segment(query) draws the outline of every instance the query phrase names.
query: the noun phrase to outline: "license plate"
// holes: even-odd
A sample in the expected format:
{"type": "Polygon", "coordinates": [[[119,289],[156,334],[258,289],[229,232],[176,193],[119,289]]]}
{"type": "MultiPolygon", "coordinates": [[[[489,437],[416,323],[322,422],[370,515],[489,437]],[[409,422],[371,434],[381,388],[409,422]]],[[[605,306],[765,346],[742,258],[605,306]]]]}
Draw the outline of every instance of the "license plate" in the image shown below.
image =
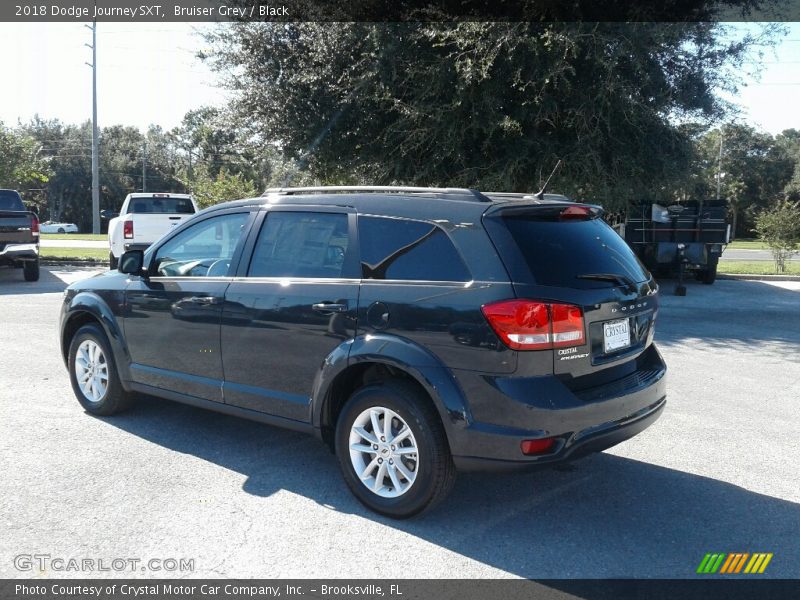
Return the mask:
{"type": "Polygon", "coordinates": [[[628,319],[622,319],[604,323],[604,352],[609,353],[630,346],[630,332],[628,319]]]}

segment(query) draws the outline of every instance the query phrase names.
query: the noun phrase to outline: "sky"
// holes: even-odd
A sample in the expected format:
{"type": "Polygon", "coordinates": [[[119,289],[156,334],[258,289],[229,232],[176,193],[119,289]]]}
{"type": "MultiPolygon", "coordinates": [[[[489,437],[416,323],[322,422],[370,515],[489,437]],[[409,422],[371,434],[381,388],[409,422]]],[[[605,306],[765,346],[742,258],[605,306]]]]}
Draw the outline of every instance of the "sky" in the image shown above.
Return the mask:
{"type": "MultiPolygon", "coordinates": [[[[217,86],[217,76],[194,55],[206,47],[201,32],[212,25],[200,23],[100,23],[97,28],[98,120],[100,127],[118,124],[135,126],[144,131],[151,123],[169,129],[178,125],[187,110],[206,105],[225,105],[228,94],[217,86]]],[[[82,23],[0,23],[0,79],[3,83],[0,99],[0,120],[7,125],[28,121],[36,114],[46,119],[56,118],[66,123],[79,123],[91,118],[91,69],[86,63],[91,63],[91,31],[82,23]]],[[[727,97],[742,108],[742,121],[773,134],[789,128],[800,128],[800,23],[787,23],[788,32],[776,49],[767,52],[762,63],[749,65],[750,70],[760,73],[760,81],[750,78],[736,97],[727,97]]]]}

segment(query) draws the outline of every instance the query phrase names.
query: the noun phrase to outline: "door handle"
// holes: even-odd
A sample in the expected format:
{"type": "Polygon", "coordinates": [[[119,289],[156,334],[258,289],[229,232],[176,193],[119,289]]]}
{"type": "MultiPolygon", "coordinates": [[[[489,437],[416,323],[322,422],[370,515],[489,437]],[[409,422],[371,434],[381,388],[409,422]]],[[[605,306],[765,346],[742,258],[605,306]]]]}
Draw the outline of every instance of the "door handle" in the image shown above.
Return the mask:
{"type": "Polygon", "coordinates": [[[187,302],[203,305],[215,305],[223,303],[223,297],[207,296],[199,297],[195,296],[196,297],[189,297],[184,300],[187,302]]]}
{"type": "Polygon", "coordinates": [[[338,313],[345,312],[349,309],[347,303],[320,302],[312,305],[312,310],[320,312],[325,312],[338,313]]]}

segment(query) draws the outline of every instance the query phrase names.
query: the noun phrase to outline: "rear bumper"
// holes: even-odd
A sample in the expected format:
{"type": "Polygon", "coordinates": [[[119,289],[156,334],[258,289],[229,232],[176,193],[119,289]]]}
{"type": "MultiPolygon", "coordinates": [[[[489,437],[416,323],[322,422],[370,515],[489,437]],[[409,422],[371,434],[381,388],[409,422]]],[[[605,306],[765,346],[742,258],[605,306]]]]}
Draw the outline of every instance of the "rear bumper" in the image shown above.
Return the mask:
{"type": "Polygon", "coordinates": [[[7,244],[0,252],[0,262],[27,261],[38,260],[39,256],[39,248],[38,244],[32,243],[27,243],[23,244],[7,244]]]}
{"type": "Polygon", "coordinates": [[[504,405],[512,425],[473,422],[463,429],[449,432],[454,461],[458,470],[506,471],[535,469],[542,466],[569,460],[609,448],[638,434],[658,419],[666,405],[666,366],[653,346],[646,367],[623,379],[595,389],[574,393],[554,377],[528,378],[509,387],[495,382],[494,388],[505,388],[502,400],[496,396],[493,400],[499,408],[504,405]],[[521,441],[542,438],[555,438],[555,445],[549,453],[531,456],[522,455],[521,441]]]}
{"type": "Polygon", "coordinates": [[[149,248],[151,244],[147,243],[126,243],[123,245],[124,251],[137,250],[144,251],[149,248]]]}

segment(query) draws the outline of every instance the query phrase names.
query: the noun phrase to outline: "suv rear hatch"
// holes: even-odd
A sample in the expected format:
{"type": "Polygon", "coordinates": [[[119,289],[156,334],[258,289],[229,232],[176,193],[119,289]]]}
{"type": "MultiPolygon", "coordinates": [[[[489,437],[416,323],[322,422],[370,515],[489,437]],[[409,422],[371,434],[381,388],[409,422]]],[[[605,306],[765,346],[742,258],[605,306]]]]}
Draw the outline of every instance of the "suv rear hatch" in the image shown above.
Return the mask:
{"type": "Polygon", "coordinates": [[[519,376],[544,375],[544,365],[552,365],[552,371],[573,391],[590,390],[633,375],[647,367],[646,351],[651,347],[657,308],[657,285],[650,274],[622,239],[601,219],[602,209],[596,206],[556,202],[537,204],[506,202],[495,205],[484,214],[484,224],[509,273],[517,298],[513,304],[484,307],[484,313],[501,339],[519,352],[519,376]],[[543,353],[549,353],[551,360],[542,360],[543,353]]]}

